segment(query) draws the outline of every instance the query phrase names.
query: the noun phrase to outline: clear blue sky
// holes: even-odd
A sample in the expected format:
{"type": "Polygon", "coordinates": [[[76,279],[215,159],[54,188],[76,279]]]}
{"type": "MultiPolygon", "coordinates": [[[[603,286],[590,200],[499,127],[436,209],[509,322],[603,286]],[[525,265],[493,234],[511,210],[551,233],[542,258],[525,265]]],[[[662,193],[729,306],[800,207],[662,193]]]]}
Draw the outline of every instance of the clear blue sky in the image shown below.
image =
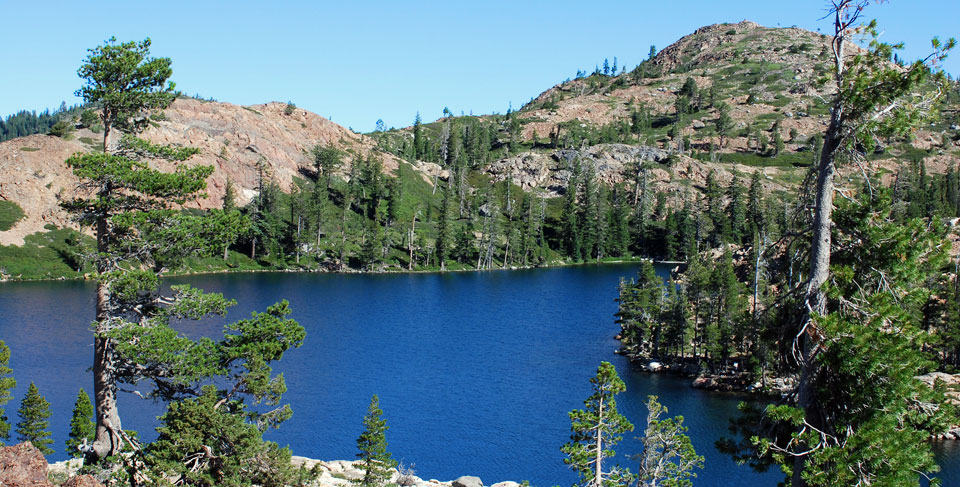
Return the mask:
{"type": "MultiPolygon", "coordinates": [[[[827,32],[831,29],[825,2],[772,0],[572,1],[509,1],[379,2],[276,1],[188,2],[97,1],[91,2],[0,0],[4,20],[0,33],[0,117],[22,109],[40,110],[79,102],[72,94],[81,84],[75,73],[89,49],[113,35],[122,41],[152,38],[154,55],[173,58],[174,79],[179,90],[241,105],[289,100],[345,126],[369,132],[379,117],[389,126],[409,126],[418,110],[426,121],[439,118],[445,105],[456,113],[504,113],[511,102],[517,108],[552,85],[614,57],[630,69],[645,57],[652,43],[660,49],[703,25],[749,19],[768,26],[796,26],[827,32]]],[[[960,37],[960,0],[897,0],[868,8],[867,17],[878,19],[886,40],[906,42],[905,60],[928,54],[930,36],[960,37]]],[[[955,77],[960,73],[960,52],[955,52],[944,68],[955,77]]]]}

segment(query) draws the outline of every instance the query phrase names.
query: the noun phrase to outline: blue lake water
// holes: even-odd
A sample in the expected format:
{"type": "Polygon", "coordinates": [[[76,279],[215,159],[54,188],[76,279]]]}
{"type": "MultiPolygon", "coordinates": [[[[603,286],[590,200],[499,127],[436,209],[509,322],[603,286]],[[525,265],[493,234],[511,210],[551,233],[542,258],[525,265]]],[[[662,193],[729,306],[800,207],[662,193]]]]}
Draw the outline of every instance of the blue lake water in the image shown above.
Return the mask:
{"type": "MultiPolygon", "coordinates": [[[[239,301],[226,320],[235,320],[284,298],[290,301],[294,317],[308,330],[305,346],[287,353],[278,368],[284,372],[289,391],[284,397],[294,408],[294,417],[267,438],[288,445],[296,455],[329,460],[354,458],[362,418],[372,394],[378,394],[390,429],[386,435],[394,457],[415,466],[418,477],[448,480],[464,475],[478,475],[487,485],[504,480],[528,480],[535,486],[572,485],[577,476],[564,465],[560,448],[570,435],[567,411],[581,407],[600,360],[614,363],[628,387],[618,399],[620,410],[641,429],[646,413],[644,402],[648,394],[657,394],[673,415],[684,415],[696,450],[707,459],[695,486],[773,486],[783,477],[777,472],[755,473],[716,451],[713,443],[727,433],[727,424],[741,398],[691,389],[686,379],[632,371],[627,360],[615,354],[617,326],[613,322],[617,281],[636,274],[637,265],[604,265],[506,272],[384,275],[277,274],[210,275],[176,279],[239,301]]],[[[14,400],[5,407],[12,419],[31,379],[53,405],[54,460],[63,459],[70,412],[79,387],[93,392],[89,371],[92,355],[93,284],[81,282],[0,283],[0,337],[12,350],[11,366],[18,383],[14,400]]],[[[160,406],[125,393],[119,401],[125,428],[137,429],[145,439],[152,439],[160,406]]],[[[960,447],[950,442],[936,446],[945,486],[960,483],[960,447]]],[[[640,449],[630,433],[618,447],[615,461],[636,471],[635,463],[624,456],[640,449]]],[[[211,320],[183,329],[191,335],[217,333],[225,320],[211,320]]]]}

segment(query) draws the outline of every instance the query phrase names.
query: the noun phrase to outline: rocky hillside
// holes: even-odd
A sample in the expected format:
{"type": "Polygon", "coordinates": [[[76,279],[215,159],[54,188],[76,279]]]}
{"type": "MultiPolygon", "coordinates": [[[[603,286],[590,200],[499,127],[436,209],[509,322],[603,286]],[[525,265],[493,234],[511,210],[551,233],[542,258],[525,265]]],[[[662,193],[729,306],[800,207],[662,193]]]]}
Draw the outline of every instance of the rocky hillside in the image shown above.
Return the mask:
{"type": "MultiPolygon", "coordinates": [[[[374,149],[372,141],[313,113],[298,108],[287,114],[285,103],[244,106],[180,98],[160,115],[155,115],[142,137],[155,143],[201,148],[201,153],[188,162],[214,166],[215,172],[208,182],[207,197],[188,206],[206,208],[219,207],[227,178],[238,188],[240,203],[246,203],[256,194],[256,162],[262,157],[266,160],[282,189],[288,189],[300,166],[310,166],[309,149],[317,144],[337,146],[348,154],[347,162],[356,157],[365,157],[374,149]]],[[[21,206],[26,216],[11,229],[0,233],[0,245],[22,244],[24,236],[43,230],[45,225],[72,226],[68,215],[59,206],[59,202],[73,196],[77,181],[63,161],[75,152],[98,150],[102,147],[102,135],[82,128],[64,138],[48,135],[33,135],[0,143],[0,200],[12,201],[21,206]]],[[[388,154],[377,154],[384,159],[385,170],[395,170],[398,159],[388,154]]]]}
{"type": "MultiPolygon", "coordinates": [[[[470,164],[494,182],[510,178],[526,190],[540,190],[553,197],[564,192],[572,161],[578,157],[592,165],[600,180],[610,184],[629,179],[639,158],[652,162],[651,181],[667,194],[679,196],[702,188],[707,174],[714,171],[721,182],[762,170],[768,191],[795,189],[805,177],[811,164],[813,139],[824,130],[829,118],[829,86],[815,82],[829,70],[829,37],[797,28],[770,28],[747,22],[706,26],[666,48],[630,72],[614,75],[595,73],[552,86],[514,114],[441,119],[423,126],[429,153],[413,160],[413,127],[361,136],[308,111],[297,109],[288,114],[286,103],[246,106],[181,98],[152,121],[143,138],[166,144],[199,147],[203,151],[191,161],[216,167],[206,198],[191,205],[206,209],[219,204],[227,178],[240,188],[241,203],[255,195],[256,161],[265,158],[283,189],[309,161],[305,151],[316,144],[333,145],[345,150],[349,160],[375,151],[383,158],[385,171],[392,171],[404,158],[429,181],[449,177],[440,160],[443,134],[472,123],[491,127],[484,158],[470,164]],[[726,106],[734,125],[722,141],[716,128],[721,106],[726,106]],[[680,95],[685,96],[685,114],[677,120],[680,95]],[[776,139],[783,141],[782,150],[773,155],[776,139]]],[[[9,231],[0,231],[0,244],[21,244],[24,236],[42,230],[45,225],[69,226],[69,217],[57,206],[60,199],[70,197],[76,181],[62,163],[71,153],[98,148],[101,136],[82,129],[69,138],[35,135],[0,143],[0,199],[20,204],[27,215],[9,231]]],[[[960,118],[956,93],[939,121],[917,132],[909,143],[893,141],[883,154],[873,154],[865,164],[889,180],[904,160],[924,161],[928,172],[941,173],[960,164],[960,118]]]]}
{"type": "MultiPolygon", "coordinates": [[[[768,28],[748,21],[706,26],[672,44],[630,72],[607,75],[596,73],[565,81],[543,92],[511,116],[516,120],[498,114],[475,118],[497,126],[500,152],[482,170],[498,181],[510,176],[526,189],[541,188],[554,196],[564,189],[570,159],[577,154],[594,165],[600,179],[609,183],[622,181],[636,163],[636,156],[643,155],[660,164],[653,177],[660,188],[675,193],[702,186],[706,174],[715,170],[720,181],[762,170],[769,190],[796,188],[811,166],[813,138],[822,134],[829,120],[830,85],[816,82],[830,70],[829,37],[799,28],[768,28]],[[726,106],[734,125],[722,141],[716,128],[721,106],[726,106]],[[678,119],[678,100],[685,96],[685,113],[678,119]],[[773,155],[776,138],[783,142],[782,151],[773,155]],[[517,137],[520,141],[512,152],[505,149],[517,137]],[[683,87],[692,82],[693,94],[683,87]]],[[[865,169],[873,169],[889,179],[903,160],[924,160],[929,172],[942,173],[960,161],[956,92],[940,121],[916,132],[910,144],[896,142],[883,153],[871,155],[865,169]]],[[[382,147],[411,147],[413,128],[409,127],[390,133],[373,135],[387,141],[382,147]]],[[[473,123],[462,118],[445,118],[424,126],[424,131],[438,146],[446,125],[473,123]]]]}

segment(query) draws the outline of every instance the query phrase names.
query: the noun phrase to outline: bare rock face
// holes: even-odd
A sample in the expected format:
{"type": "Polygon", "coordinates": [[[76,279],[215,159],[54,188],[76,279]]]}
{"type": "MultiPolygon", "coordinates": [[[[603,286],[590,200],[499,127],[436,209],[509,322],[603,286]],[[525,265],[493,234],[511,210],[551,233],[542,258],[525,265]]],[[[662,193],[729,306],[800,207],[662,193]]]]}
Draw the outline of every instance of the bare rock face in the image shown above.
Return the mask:
{"type": "MultiPolygon", "coordinates": [[[[373,153],[383,161],[385,173],[394,171],[400,163],[396,157],[376,151],[373,141],[306,110],[298,109],[287,115],[285,102],[246,106],[178,98],[170,107],[151,119],[150,125],[141,137],[152,142],[174,146],[199,148],[201,152],[185,163],[191,165],[212,165],[215,171],[207,182],[206,197],[187,203],[187,207],[206,209],[220,207],[228,178],[235,185],[240,205],[249,202],[256,194],[257,162],[262,159],[281,188],[287,192],[301,167],[311,167],[310,149],[316,145],[333,146],[345,152],[343,173],[349,172],[350,163],[373,153]]],[[[81,129],[64,138],[39,134],[14,139],[0,143],[0,199],[17,203],[27,215],[11,229],[0,233],[0,245],[23,245],[25,235],[43,231],[45,226],[75,227],[68,213],[60,207],[60,203],[78,196],[78,180],[63,162],[74,153],[102,150],[103,134],[81,129]]],[[[173,170],[174,164],[157,163],[160,170],[173,170]]]]}
{"type": "Polygon", "coordinates": [[[529,152],[491,163],[488,170],[495,181],[502,181],[512,176],[513,183],[526,190],[545,188],[552,195],[564,193],[575,164],[578,159],[582,168],[592,167],[601,182],[608,186],[621,182],[623,177],[636,162],[642,160],[664,164],[669,158],[668,152],[657,148],[619,144],[602,144],[578,150],[572,149],[559,150],[551,154],[529,152]]]}
{"type": "Polygon", "coordinates": [[[41,452],[28,441],[20,444],[0,448],[0,485],[7,487],[53,487],[47,478],[47,461],[41,452]]]}

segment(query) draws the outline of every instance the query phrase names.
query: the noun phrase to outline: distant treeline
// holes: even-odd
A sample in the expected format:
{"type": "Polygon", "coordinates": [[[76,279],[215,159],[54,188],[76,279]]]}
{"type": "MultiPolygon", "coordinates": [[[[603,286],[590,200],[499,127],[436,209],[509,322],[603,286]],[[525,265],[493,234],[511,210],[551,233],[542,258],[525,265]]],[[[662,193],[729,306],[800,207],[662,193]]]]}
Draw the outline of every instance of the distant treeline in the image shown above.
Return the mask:
{"type": "Polygon", "coordinates": [[[58,121],[66,117],[73,117],[78,116],[82,108],[79,104],[68,107],[64,101],[58,109],[52,112],[48,108],[41,112],[22,110],[15,114],[9,115],[0,121],[0,142],[20,137],[41,133],[48,133],[58,121]]]}

